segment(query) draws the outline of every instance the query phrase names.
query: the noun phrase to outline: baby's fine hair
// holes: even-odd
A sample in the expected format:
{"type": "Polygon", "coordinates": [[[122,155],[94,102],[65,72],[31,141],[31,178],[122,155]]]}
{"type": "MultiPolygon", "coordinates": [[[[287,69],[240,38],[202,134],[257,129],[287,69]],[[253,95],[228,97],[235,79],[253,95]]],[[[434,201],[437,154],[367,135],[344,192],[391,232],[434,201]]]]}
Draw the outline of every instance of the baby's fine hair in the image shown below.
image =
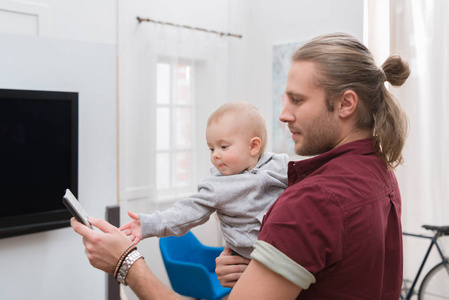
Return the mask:
{"type": "Polygon", "coordinates": [[[260,155],[263,155],[267,142],[267,135],[266,124],[264,118],[259,111],[255,106],[249,103],[245,102],[228,102],[221,106],[210,115],[206,125],[208,126],[214,121],[218,120],[223,116],[227,114],[233,114],[237,120],[241,123],[241,126],[245,126],[251,133],[252,137],[257,137],[261,139],[260,155]]]}

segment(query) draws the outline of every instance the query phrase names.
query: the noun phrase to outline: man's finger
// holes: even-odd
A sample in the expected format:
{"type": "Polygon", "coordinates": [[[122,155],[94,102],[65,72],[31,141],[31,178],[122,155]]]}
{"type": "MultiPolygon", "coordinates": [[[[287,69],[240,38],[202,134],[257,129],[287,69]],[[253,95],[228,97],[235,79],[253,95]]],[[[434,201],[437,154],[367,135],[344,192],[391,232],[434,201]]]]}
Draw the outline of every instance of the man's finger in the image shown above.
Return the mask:
{"type": "Polygon", "coordinates": [[[91,217],[89,217],[88,220],[92,225],[96,227],[102,231],[106,233],[111,233],[119,230],[119,229],[103,219],[99,219],[91,217]]]}
{"type": "Polygon", "coordinates": [[[226,245],[225,246],[224,251],[221,253],[224,255],[232,255],[232,249],[226,245]]]}
{"type": "Polygon", "coordinates": [[[75,232],[84,237],[84,236],[88,236],[94,232],[93,230],[76,220],[76,218],[72,217],[70,221],[71,225],[75,232]]]}

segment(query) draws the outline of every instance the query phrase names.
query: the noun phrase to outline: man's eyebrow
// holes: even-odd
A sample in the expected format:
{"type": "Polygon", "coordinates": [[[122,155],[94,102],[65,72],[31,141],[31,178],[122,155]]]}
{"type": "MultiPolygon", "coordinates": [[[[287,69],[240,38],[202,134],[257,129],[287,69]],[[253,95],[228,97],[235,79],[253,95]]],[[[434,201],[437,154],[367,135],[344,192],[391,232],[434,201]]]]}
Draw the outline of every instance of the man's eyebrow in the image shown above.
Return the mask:
{"type": "Polygon", "coordinates": [[[304,95],[300,93],[296,93],[289,91],[285,91],[285,94],[290,97],[295,98],[306,98],[305,95],[304,95]]]}

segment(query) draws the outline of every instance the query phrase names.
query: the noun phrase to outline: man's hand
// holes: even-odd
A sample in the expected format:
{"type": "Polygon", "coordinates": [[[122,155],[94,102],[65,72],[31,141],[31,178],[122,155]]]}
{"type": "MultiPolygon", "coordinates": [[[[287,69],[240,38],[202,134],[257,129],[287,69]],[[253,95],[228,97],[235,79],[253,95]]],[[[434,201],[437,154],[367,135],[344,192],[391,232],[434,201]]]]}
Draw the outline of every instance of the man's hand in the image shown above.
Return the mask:
{"type": "Polygon", "coordinates": [[[134,245],[136,245],[140,242],[141,238],[141,227],[140,216],[137,214],[130,211],[128,211],[128,215],[134,220],[123,225],[118,229],[121,231],[132,241],[134,245]]]}
{"type": "Polygon", "coordinates": [[[232,255],[232,250],[226,246],[224,250],[216,260],[216,267],[215,271],[218,277],[218,279],[223,287],[228,287],[232,288],[236,283],[243,273],[251,260],[237,255],[232,255]]]}
{"type": "Polygon", "coordinates": [[[74,230],[83,237],[83,242],[85,246],[85,251],[88,259],[93,267],[104,271],[108,273],[113,273],[115,267],[121,255],[131,244],[130,239],[116,227],[104,220],[89,217],[89,222],[94,226],[101,230],[101,232],[95,231],[80,223],[75,218],[71,218],[71,225],[74,230]]]}

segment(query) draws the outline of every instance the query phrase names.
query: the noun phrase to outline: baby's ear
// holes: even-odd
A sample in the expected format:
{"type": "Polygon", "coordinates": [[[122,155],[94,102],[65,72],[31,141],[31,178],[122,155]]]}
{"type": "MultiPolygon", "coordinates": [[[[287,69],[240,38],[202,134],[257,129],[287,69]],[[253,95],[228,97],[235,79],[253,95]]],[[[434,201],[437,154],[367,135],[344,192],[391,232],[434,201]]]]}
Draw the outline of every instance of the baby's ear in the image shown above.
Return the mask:
{"type": "Polygon", "coordinates": [[[261,143],[261,139],[258,137],[253,137],[250,141],[250,154],[253,156],[258,155],[260,151],[262,142],[261,143]]]}

